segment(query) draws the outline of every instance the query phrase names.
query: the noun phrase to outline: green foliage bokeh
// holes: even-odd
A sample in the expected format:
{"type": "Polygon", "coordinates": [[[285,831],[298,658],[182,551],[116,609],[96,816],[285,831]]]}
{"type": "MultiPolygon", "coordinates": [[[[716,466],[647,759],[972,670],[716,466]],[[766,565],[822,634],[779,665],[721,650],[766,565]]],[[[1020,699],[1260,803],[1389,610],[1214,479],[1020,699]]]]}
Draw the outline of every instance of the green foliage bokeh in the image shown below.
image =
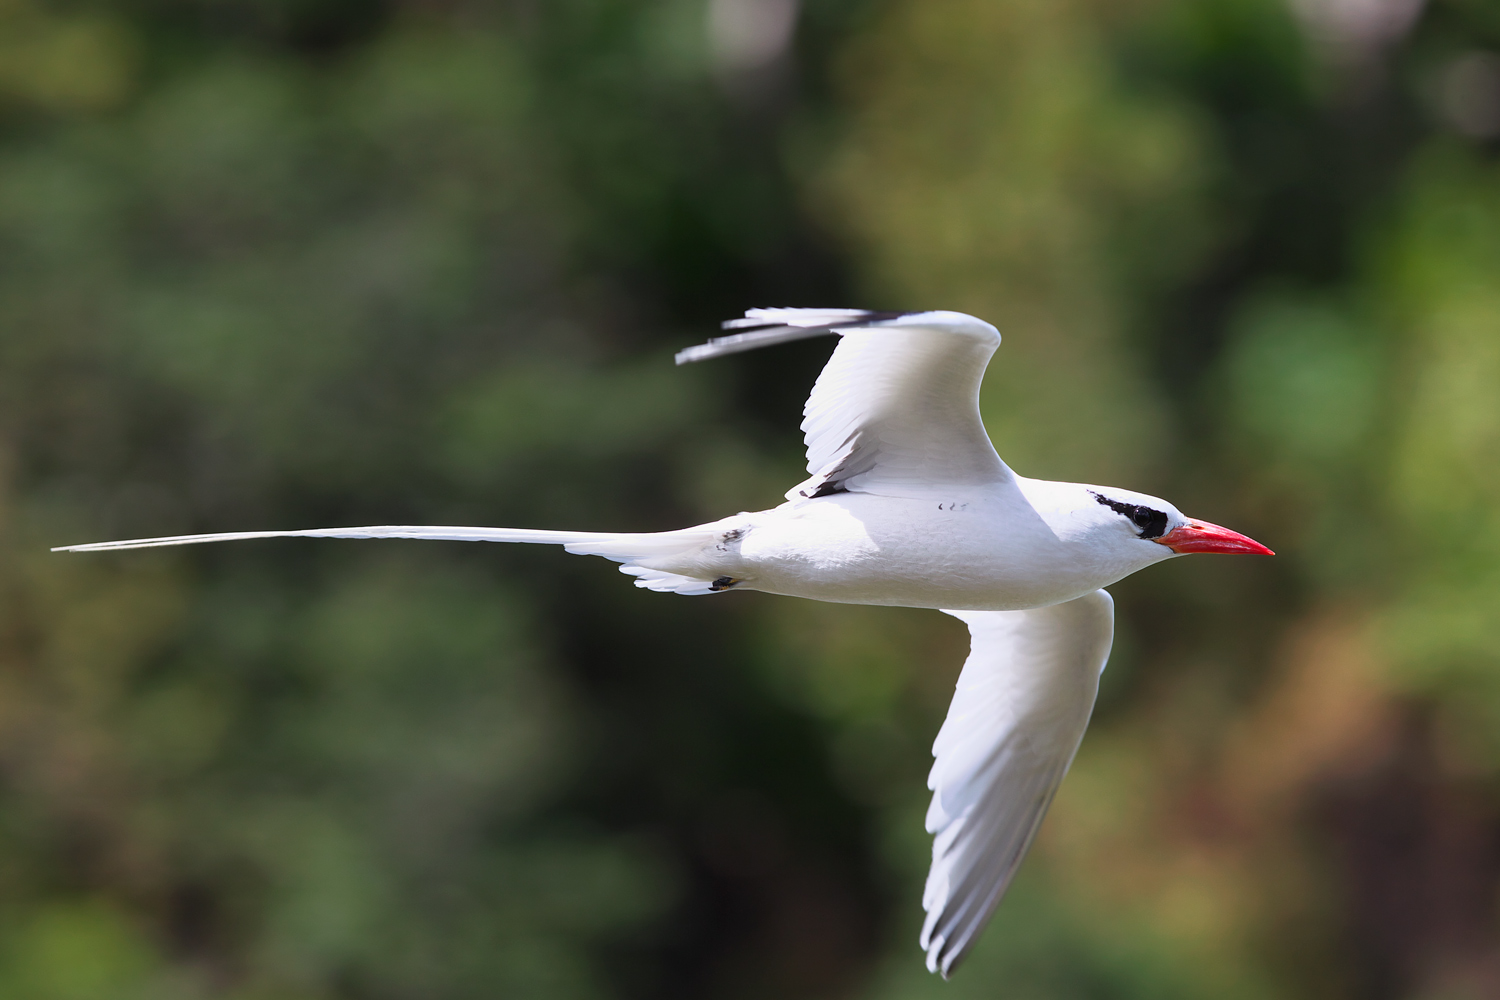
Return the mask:
{"type": "Polygon", "coordinates": [[[803,0],[789,48],[759,66],[727,62],[714,17],[771,16],[774,0],[347,3],[325,0],[0,2],[0,1000],[574,997],[1477,998],[1500,994],[1500,355],[1500,16],[1480,0],[1354,5],[1322,0],[803,0]],[[1184,559],[1117,586],[1121,626],[1094,725],[1029,862],[970,963],[948,984],[924,972],[917,947],[927,753],[965,650],[961,626],[930,612],[814,605],[744,594],[688,600],[635,591],[606,564],[523,546],[293,540],[83,557],[45,551],[75,541],[222,530],[409,522],[653,531],[771,505],[800,474],[797,411],[828,346],[811,343],[675,370],[670,355],[750,305],[967,309],[998,324],[1006,340],[983,389],[991,436],[1020,473],[1142,489],[1268,542],[1276,560],[1184,559]]]}

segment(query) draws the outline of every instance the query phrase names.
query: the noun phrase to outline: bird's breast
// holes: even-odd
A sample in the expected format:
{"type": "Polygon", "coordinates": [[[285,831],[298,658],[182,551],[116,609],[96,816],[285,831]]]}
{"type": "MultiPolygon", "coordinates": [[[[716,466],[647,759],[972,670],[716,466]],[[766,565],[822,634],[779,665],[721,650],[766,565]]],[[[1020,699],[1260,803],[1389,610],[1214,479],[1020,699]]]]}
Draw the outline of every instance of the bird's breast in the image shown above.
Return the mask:
{"type": "Polygon", "coordinates": [[[1004,610],[1036,607],[1074,598],[1099,586],[1077,567],[1071,551],[1024,502],[981,494],[926,498],[895,498],[849,493],[786,505],[755,516],[735,545],[733,570],[725,571],[749,589],[837,602],[976,610],[1004,610]]]}

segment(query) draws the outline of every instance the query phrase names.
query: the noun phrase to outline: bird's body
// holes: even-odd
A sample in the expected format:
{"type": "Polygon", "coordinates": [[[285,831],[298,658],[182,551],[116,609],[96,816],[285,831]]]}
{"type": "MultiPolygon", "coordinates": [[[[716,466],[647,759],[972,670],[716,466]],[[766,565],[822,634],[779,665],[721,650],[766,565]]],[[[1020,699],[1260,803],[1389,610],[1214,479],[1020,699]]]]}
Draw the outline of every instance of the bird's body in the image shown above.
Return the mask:
{"type": "Polygon", "coordinates": [[[1014,478],[1008,483],[939,492],[930,497],[891,497],[853,492],[793,500],[770,510],[738,515],[682,531],[683,551],[639,558],[632,566],[674,583],[673,590],[742,589],[841,603],[983,611],[1022,610],[1059,603],[1088,594],[1172,553],[1157,546],[1142,553],[1124,553],[1092,543],[1094,531],[1110,528],[1104,517],[1081,518],[1076,508],[1057,506],[1067,493],[1084,497],[1082,513],[1115,516],[1087,497],[1087,487],[1014,478]]]}
{"type": "Polygon", "coordinates": [[[1156,562],[1191,552],[1270,553],[1264,546],[1227,529],[1187,518],[1164,500],[1115,488],[1029,479],[1015,475],[995,453],[977,409],[980,380],[1001,338],[991,325],[958,312],[874,313],[858,310],[756,309],[725,326],[736,332],[678,354],[679,364],[829,332],[842,338],[809,397],[803,422],[810,475],[777,507],[673,531],[643,534],[445,526],[391,526],[190,535],[66,547],[75,552],[270,537],[406,538],[560,544],[570,552],[612,558],[645,589],[692,595],[747,590],[842,603],[941,609],[967,623],[973,641],[947,718],[936,740],[927,827],[935,835],[933,863],[922,902],[928,914],[921,938],[930,969],[947,975],[968,952],[1019,865],[1082,738],[1112,639],[1113,603],[1101,588],[1156,562]]]}

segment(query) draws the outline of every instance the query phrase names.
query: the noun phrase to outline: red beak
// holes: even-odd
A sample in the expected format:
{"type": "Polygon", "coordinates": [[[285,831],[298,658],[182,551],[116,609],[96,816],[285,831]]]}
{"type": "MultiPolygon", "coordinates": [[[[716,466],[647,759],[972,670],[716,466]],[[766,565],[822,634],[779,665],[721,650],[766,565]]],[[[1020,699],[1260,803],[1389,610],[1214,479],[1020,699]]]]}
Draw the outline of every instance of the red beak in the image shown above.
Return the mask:
{"type": "Polygon", "coordinates": [[[1168,547],[1176,554],[1199,553],[1254,554],[1275,555],[1272,550],[1244,535],[1223,527],[1190,518],[1188,523],[1152,540],[1168,547]]]}

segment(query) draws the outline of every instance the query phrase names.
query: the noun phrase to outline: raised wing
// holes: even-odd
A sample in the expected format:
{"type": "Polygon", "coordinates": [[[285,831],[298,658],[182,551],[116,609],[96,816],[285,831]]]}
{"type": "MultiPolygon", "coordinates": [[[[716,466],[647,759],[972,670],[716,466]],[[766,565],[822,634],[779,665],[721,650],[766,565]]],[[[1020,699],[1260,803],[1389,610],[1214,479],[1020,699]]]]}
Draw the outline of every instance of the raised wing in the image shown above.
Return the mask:
{"type": "Polygon", "coordinates": [[[1014,876],[1079,745],[1094,704],[1098,682],[1112,643],[1113,601],[1101,590],[1069,602],[1029,611],[945,612],[966,621],[971,633],[971,652],[960,676],[950,710],[932,750],[936,759],[928,783],[934,794],[925,825],[935,836],[932,865],[922,901],[927,914],[920,941],[927,954],[928,968],[947,977],[968,952],[1014,876]]]}
{"type": "Polygon", "coordinates": [[[957,312],[881,313],[856,310],[800,309],[755,309],[724,326],[736,332],[678,353],[678,364],[834,332],[842,338],[805,403],[803,424],[810,477],[787,493],[788,500],[849,491],[895,496],[921,496],[958,487],[1011,482],[1011,475],[991,444],[980,419],[978,396],[984,370],[1001,339],[990,324],[957,312]]]}

